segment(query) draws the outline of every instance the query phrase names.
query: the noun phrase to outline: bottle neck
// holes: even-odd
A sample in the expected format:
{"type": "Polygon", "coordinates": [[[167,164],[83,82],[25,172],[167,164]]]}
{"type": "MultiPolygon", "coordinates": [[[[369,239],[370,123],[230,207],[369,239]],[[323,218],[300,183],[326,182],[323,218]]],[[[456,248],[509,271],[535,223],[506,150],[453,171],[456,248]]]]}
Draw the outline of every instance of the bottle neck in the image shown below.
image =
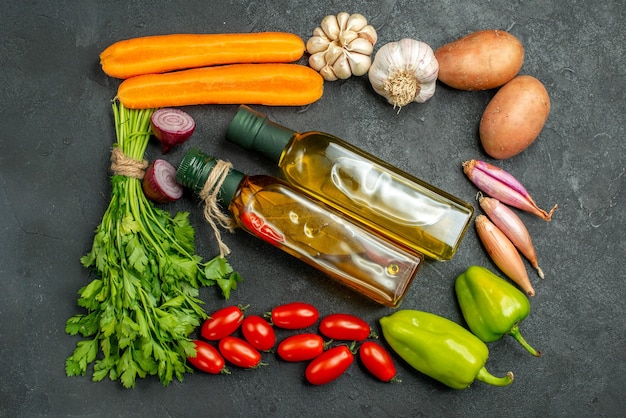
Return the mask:
{"type": "Polygon", "coordinates": [[[176,174],[176,180],[184,186],[192,189],[196,194],[200,194],[204,188],[210,176],[218,181],[223,176],[213,170],[229,170],[220,186],[218,194],[218,201],[224,208],[228,208],[234,195],[235,195],[245,175],[237,170],[221,164],[212,156],[201,153],[198,149],[192,148],[187,153],[181,162],[176,174]]]}
{"type": "Polygon", "coordinates": [[[242,104],[238,110],[227,131],[226,137],[229,141],[237,144],[249,150],[256,151],[260,153],[272,161],[279,163],[283,152],[297,132],[280,125],[268,119],[263,113],[257,112],[242,104]]]}
{"type": "Polygon", "coordinates": [[[230,169],[219,190],[218,200],[223,207],[227,209],[229,207],[232,200],[236,194],[243,179],[244,179],[245,175],[239,171],[234,169],[230,169]]]}
{"type": "Polygon", "coordinates": [[[295,136],[297,132],[280,125],[267,119],[259,131],[253,145],[252,149],[259,152],[272,161],[278,164],[284,151],[295,136]]]}

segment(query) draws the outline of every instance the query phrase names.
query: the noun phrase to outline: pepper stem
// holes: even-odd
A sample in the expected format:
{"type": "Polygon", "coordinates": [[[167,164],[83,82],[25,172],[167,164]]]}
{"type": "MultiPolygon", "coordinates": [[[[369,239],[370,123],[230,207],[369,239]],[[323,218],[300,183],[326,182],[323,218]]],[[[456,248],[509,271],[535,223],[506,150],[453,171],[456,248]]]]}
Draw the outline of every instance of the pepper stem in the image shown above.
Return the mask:
{"type": "Polygon", "coordinates": [[[515,325],[509,332],[509,334],[515,338],[526,350],[536,357],[540,357],[542,355],[541,351],[534,349],[524,338],[521,334],[519,330],[519,326],[515,325]]]}
{"type": "Polygon", "coordinates": [[[501,387],[506,386],[512,383],[514,379],[513,373],[509,371],[504,377],[497,377],[488,372],[484,366],[479,370],[476,379],[485,383],[495,386],[499,386],[501,387]]]}

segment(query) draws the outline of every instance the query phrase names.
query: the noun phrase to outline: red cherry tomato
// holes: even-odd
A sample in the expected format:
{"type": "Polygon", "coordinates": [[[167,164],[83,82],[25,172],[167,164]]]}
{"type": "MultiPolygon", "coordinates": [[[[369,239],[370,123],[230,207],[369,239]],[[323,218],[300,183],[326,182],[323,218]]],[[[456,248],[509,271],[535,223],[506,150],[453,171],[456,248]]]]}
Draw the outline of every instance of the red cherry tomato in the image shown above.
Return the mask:
{"type": "Polygon", "coordinates": [[[304,333],[290,336],[280,342],[277,348],[277,353],[280,358],[286,361],[293,362],[306,361],[311,360],[323,353],[325,344],[323,339],[320,335],[311,333],[304,333]]]}
{"type": "Polygon", "coordinates": [[[396,369],[390,354],[382,346],[375,342],[371,341],[362,343],[359,349],[359,358],[367,370],[373,375],[382,381],[389,382],[396,379],[396,369]]]}
{"type": "Polygon", "coordinates": [[[258,350],[265,351],[271,350],[274,346],[276,342],[276,337],[274,329],[265,319],[257,315],[254,315],[245,317],[241,326],[243,336],[252,346],[258,350]]]}
{"type": "Polygon", "coordinates": [[[309,327],[316,323],[319,317],[319,312],[315,307],[309,304],[301,302],[292,302],[274,308],[271,313],[271,319],[273,324],[278,327],[286,329],[301,329],[309,327]]]}
{"type": "Polygon", "coordinates": [[[244,340],[237,337],[227,336],[219,341],[219,351],[226,361],[241,368],[255,368],[261,365],[261,353],[250,344],[244,340]]]}
{"type": "Polygon", "coordinates": [[[200,370],[211,374],[228,373],[227,369],[225,367],[225,360],[214,346],[206,342],[195,339],[196,357],[188,357],[188,361],[195,367],[200,370]]]}
{"type": "Polygon", "coordinates": [[[309,383],[316,385],[321,385],[326,384],[338,378],[347,370],[354,360],[354,356],[347,346],[341,345],[329,349],[311,361],[305,371],[305,376],[309,383]]]}
{"type": "Polygon", "coordinates": [[[371,327],[363,320],[353,315],[337,313],[329,315],[323,318],[320,324],[319,330],[326,337],[336,340],[340,340],[361,341],[366,339],[372,335],[371,327]]]}
{"type": "Polygon", "coordinates": [[[237,330],[244,318],[243,310],[237,306],[230,306],[218,310],[211,315],[207,320],[205,320],[201,328],[201,336],[206,339],[214,341],[219,340],[231,334],[237,330]]]}

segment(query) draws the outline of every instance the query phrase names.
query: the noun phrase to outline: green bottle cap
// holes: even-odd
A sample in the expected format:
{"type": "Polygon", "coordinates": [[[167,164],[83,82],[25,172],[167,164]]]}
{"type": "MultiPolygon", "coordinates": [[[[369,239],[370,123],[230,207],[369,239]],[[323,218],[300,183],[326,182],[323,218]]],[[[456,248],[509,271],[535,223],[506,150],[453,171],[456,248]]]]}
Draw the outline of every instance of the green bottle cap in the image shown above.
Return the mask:
{"type": "MultiPolygon", "coordinates": [[[[177,170],[176,179],[182,185],[190,188],[198,195],[204,187],[209,176],[216,164],[216,159],[212,156],[202,153],[198,149],[192,148],[186,153],[177,170]]],[[[225,208],[229,206],[232,199],[238,188],[240,183],[245,174],[231,168],[220,188],[218,199],[225,208]]]]}
{"type": "Polygon", "coordinates": [[[241,105],[232,120],[228,128],[226,135],[226,139],[247,149],[260,152],[271,160],[278,163],[284,149],[296,132],[271,121],[262,113],[255,111],[246,105],[241,105]]]}

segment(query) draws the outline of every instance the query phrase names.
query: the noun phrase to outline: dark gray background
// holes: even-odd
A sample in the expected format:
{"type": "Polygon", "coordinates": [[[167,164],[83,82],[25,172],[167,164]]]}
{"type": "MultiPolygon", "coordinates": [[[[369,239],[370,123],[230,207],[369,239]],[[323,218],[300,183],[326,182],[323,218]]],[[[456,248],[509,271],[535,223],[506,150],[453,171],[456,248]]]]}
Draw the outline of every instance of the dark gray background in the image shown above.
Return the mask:
{"type": "MultiPolygon", "coordinates": [[[[625,7],[623,1],[509,0],[373,1],[232,1],[110,1],[4,2],[0,19],[0,121],[0,242],[2,289],[0,293],[0,416],[23,417],[52,416],[411,416],[615,416],[625,408],[626,371],[624,241],[626,164],[624,134],[625,7]],[[356,362],[342,378],[324,387],[312,387],[303,380],[304,364],[287,364],[265,354],[266,367],[252,371],[233,369],[232,375],[214,376],[196,373],[165,388],[154,378],[140,380],[134,390],[124,390],[118,382],[92,383],[89,377],[65,377],[64,362],[79,340],[64,333],[65,320],[78,312],[76,291],[91,278],[78,260],[87,251],[110,198],[108,159],[114,136],[110,103],[119,82],[102,74],[97,55],[111,43],[128,37],[175,32],[245,32],[278,30],[296,33],[306,40],[324,16],[342,11],[363,13],[379,31],[379,46],[406,37],[421,39],[435,48],[470,32],[487,28],[508,29],[526,46],[522,71],[543,81],[552,99],[552,112],[537,142],[519,156],[496,163],[522,180],[541,207],[560,206],[551,223],[522,214],[533,237],[546,279],[541,282],[528,267],[536,292],[530,316],[520,326],[527,339],[545,354],[533,359],[510,337],[490,345],[489,370],[498,375],[512,369],[517,379],[508,388],[497,388],[478,382],[465,391],[450,390],[395,358],[402,384],[383,384],[372,378],[356,362]]],[[[338,136],[459,197],[472,201],[476,190],[462,174],[461,162],[472,157],[491,161],[479,147],[477,128],[480,115],[494,92],[459,92],[441,85],[429,103],[408,105],[399,114],[372,90],[366,77],[325,84],[324,98],[307,108],[260,108],[277,121],[296,130],[322,130],[338,136]]],[[[371,303],[261,241],[241,232],[225,237],[233,251],[230,262],[246,279],[227,303],[212,289],[201,290],[208,312],[231,303],[251,304],[250,313],[262,313],[281,303],[300,300],[315,304],[323,315],[338,311],[358,314],[379,330],[377,319],[391,310],[371,303]]],[[[453,261],[425,263],[401,307],[430,311],[463,323],[453,293],[453,279],[472,263],[494,268],[471,228],[453,261]]],[[[243,172],[277,174],[269,162],[224,142],[224,132],[237,106],[199,106],[187,108],[199,125],[191,141],[166,156],[175,165],[192,145],[231,161],[243,172]]],[[[218,251],[194,197],[187,196],[168,210],[189,210],[198,236],[198,253],[209,259],[218,251]]],[[[157,143],[149,146],[148,157],[160,156],[157,143]]]]}

